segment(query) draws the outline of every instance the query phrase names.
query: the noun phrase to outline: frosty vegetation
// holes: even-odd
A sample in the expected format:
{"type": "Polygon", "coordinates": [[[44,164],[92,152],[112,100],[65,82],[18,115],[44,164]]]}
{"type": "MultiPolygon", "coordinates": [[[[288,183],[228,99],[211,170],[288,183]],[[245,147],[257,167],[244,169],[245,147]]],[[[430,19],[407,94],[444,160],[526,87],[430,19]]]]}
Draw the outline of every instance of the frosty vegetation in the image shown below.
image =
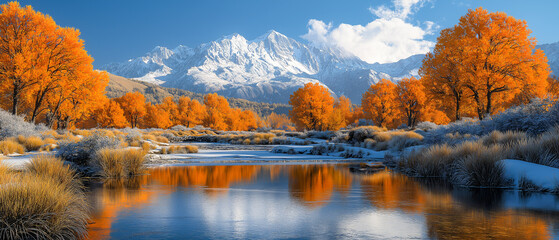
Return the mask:
{"type": "Polygon", "coordinates": [[[24,136],[39,136],[42,131],[49,130],[43,125],[36,125],[25,121],[23,117],[14,115],[4,110],[0,109],[0,139],[3,139],[11,137],[16,137],[21,135],[24,136]]]}

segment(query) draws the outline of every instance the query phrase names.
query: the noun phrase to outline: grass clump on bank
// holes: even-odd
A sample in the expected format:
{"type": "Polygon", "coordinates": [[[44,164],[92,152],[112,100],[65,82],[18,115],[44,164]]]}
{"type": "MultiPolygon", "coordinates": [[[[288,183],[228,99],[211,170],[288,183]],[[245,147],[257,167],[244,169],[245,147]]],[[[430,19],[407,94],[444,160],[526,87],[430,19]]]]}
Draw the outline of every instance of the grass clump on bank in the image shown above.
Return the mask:
{"type": "Polygon", "coordinates": [[[117,149],[105,148],[98,151],[95,156],[95,160],[98,165],[101,169],[101,176],[108,178],[124,178],[144,173],[145,169],[144,164],[145,158],[145,152],[141,150],[131,149],[117,149]]]}
{"type": "Polygon", "coordinates": [[[435,145],[420,151],[414,151],[402,157],[398,167],[409,175],[421,177],[440,177],[451,181],[456,184],[470,186],[487,187],[504,186],[508,182],[503,178],[504,169],[502,165],[499,161],[511,157],[509,149],[498,144],[486,146],[482,140],[466,142],[453,146],[444,144],[440,145],[435,145]]]}
{"type": "Polygon", "coordinates": [[[359,147],[371,149],[377,151],[391,150],[400,151],[407,147],[419,145],[421,144],[424,137],[421,135],[413,131],[409,131],[397,130],[387,131],[384,129],[373,126],[374,127],[360,127],[350,131],[348,135],[347,142],[352,143],[355,147],[359,147]]]}
{"type": "Polygon", "coordinates": [[[86,228],[88,216],[88,207],[83,191],[76,186],[81,186],[80,180],[75,177],[75,173],[62,163],[60,159],[49,157],[40,156],[33,159],[25,172],[14,172],[4,167],[0,167],[0,239],[75,239],[84,238],[87,233],[86,228]]]}
{"type": "Polygon", "coordinates": [[[500,160],[509,159],[516,159],[552,167],[559,168],[559,127],[555,127],[544,133],[536,136],[531,136],[524,132],[510,131],[501,132],[494,131],[473,141],[468,141],[452,145],[442,144],[429,147],[422,150],[413,152],[402,157],[398,167],[403,171],[411,175],[423,177],[440,177],[448,179],[457,184],[471,186],[480,186],[487,187],[506,186],[510,184],[509,180],[504,178],[504,168],[500,160]]]}
{"type": "Polygon", "coordinates": [[[1,154],[6,155],[16,153],[23,154],[25,151],[25,147],[16,141],[12,139],[5,139],[7,140],[0,141],[0,153],[3,153],[1,154]]]}
{"type": "Polygon", "coordinates": [[[192,153],[196,153],[198,152],[198,148],[197,146],[185,145],[183,146],[171,146],[167,148],[162,148],[161,151],[162,154],[181,154],[192,153]]]}

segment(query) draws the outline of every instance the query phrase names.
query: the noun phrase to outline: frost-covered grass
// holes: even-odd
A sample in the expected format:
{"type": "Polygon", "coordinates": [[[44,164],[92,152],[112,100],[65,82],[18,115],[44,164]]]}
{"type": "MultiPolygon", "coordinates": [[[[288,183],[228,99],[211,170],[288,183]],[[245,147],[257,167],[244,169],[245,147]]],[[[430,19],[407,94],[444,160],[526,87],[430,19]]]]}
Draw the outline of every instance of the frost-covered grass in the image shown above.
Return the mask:
{"type": "Polygon", "coordinates": [[[114,137],[105,136],[98,134],[93,134],[95,135],[88,136],[77,142],[67,142],[61,143],[58,151],[56,156],[68,161],[75,163],[79,165],[85,166],[89,165],[94,158],[96,153],[102,149],[107,148],[118,149],[121,143],[120,140],[114,137]]]}
{"type": "Polygon", "coordinates": [[[86,229],[88,217],[88,207],[85,195],[80,187],[82,183],[76,177],[75,173],[62,163],[59,159],[42,157],[37,157],[32,160],[25,172],[15,172],[0,166],[0,239],[77,239],[84,238],[87,234],[86,229]]]}
{"type": "Polygon", "coordinates": [[[497,161],[508,158],[511,151],[501,144],[485,145],[482,140],[474,141],[466,142],[453,146],[445,144],[438,145],[434,145],[428,148],[412,152],[402,157],[398,164],[399,169],[413,176],[426,177],[439,177],[447,179],[456,184],[470,186],[504,186],[507,180],[503,178],[503,168],[497,161]]]}
{"type": "Polygon", "coordinates": [[[463,141],[470,141],[489,134],[494,131],[505,132],[509,131],[525,133],[530,136],[537,136],[547,131],[554,126],[559,125],[559,104],[547,99],[534,99],[531,103],[524,105],[508,109],[503,112],[487,118],[481,121],[473,119],[465,118],[459,121],[444,125],[437,126],[431,123],[419,123],[417,128],[422,129],[422,134],[425,137],[424,142],[427,144],[432,144],[445,143],[454,145],[463,141]]]}
{"type": "MultiPolygon", "coordinates": [[[[471,141],[465,141],[453,145],[449,144],[434,144],[427,148],[404,155],[398,163],[399,169],[411,175],[423,177],[440,177],[448,179],[457,184],[469,186],[481,186],[485,187],[506,186],[510,183],[504,175],[503,167],[500,161],[506,159],[515,159],[550,167],[559,168],[559,127],[555,127],[544,133],[536,136],[532,136],[524,132],[512,131],[501,132],[495,131],[471,141]]],[[[520,181],[525,185],[529,185],[529,181],[520,181]]]]}
{"type": "Polygon", "coordinates": [[[45,126],[41,125],[36,125],[25,121],[22,117],[13,115],[10,113],[0,109],[0,139],[3,139],[11,137],[16,137],[20,135],[25,136],[39,136],[41,132],[49,130],[45,126]]]}

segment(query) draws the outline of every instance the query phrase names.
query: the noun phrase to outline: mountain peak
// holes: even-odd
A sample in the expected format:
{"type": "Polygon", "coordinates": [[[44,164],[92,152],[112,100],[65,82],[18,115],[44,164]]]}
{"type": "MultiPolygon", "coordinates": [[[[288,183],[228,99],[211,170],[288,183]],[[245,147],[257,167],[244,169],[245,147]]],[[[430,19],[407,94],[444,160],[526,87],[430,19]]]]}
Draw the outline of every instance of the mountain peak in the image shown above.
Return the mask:
{"type": "Polygon", "coordinates": [[[231,41],[235,41],[240,40],[246,41],[246,39],[241,35],[237,33],[231,33],[233,34],[226,35],[218,39],[216,42],[221,42],[225,40],[231,41]]]}
{"type": "Polygon", "coordinates": [[[266,33],[258,37],[251,41],[252,42],[261,42],[267,40],[265,39],[271,40],[279,38],[289,39],[288,37],[272,29],[272,30],[267,31],[266,33]]]}

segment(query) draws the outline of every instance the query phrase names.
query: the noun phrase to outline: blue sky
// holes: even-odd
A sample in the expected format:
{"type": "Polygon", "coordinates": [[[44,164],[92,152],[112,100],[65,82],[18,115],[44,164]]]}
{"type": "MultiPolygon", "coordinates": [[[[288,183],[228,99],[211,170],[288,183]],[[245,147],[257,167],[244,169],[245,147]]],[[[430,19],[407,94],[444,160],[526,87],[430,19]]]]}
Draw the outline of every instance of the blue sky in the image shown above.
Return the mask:
{"type": "Polygon", "coordinates": [[[388,62],[397,60],[411,54],[424,52],[435,41],[440,29],[449,27],[457,23],[459,17],[465,14],[469,8],[483,7],[491,11],[502,11],[517,18],[526,20],[529,26],[539,43],[550,43],[559,41],[559,33],[557,25],[559,21],[559,1],[549,0],[536,1],[504,0],[478,1],[470,0],[290,0],[273,1],[267,0],[209,0],[189,1],[181,0],[150,1],[138,0],[134,1],[124,0],[112,1],[108,0],[84,1],[67,0],[61,1],[47,1],[29,0],[20,2],[24,5],[32,5],[34,9],[52,16],[59,25],[74,27],[80,29],[88,51],[96,60],[94,66],[98,67],[106,63],[122,61],[139,56],[159,45],[173,48],[180,44],[195,47],[199,44],[215,40],[224,35],[238,33],[251,40],[271,29],[301,41],[309,41],[315,44],[332,44],[339,46],[369,62],[388,62]],[[394,31],[378,30],[379,26],[387,29],[394,28],[394,31]],[[370,37],[379,34],[383,37],[370,37]],[[383,18],[387,21],[376,21],[383,18]]]}

